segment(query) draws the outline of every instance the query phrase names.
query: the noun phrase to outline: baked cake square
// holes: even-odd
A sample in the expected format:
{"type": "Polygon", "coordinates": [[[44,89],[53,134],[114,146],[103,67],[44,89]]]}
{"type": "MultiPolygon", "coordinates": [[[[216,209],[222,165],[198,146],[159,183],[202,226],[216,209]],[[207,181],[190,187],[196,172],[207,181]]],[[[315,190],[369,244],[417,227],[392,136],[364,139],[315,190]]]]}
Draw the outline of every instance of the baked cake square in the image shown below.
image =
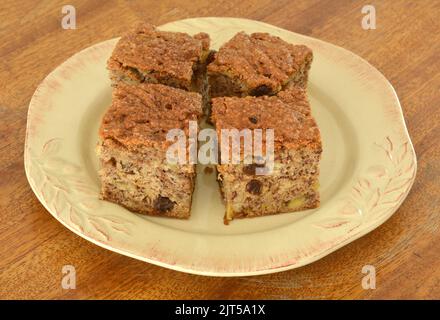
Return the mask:
{"type": "Polygon", "coordinates": [[[200,93],[207,97],[206,61],[209,55],[210,38],[208,34],[202,33],[191,36],[185,33],[161,31],[149,24],[142,23],[122,37],[118,42],[107,64],[113,85],[117,86],[121,81],[127,83],[158,83],[186,90],[200,93]]]}
{"type": "Polygon", "coordinates": [[[240,131],[244,129],[261,129],[264,137],[267,129],[274,129],[274,163],[272,172],[264,175],[257,174],[256,168],[266,165],[258,159],[253,158],[251,163],[246,163],[242,152],[239,164],[227,163],[221,163],[217,166],[218,178],[226,206],[226,220],[231,220],[238,217],[253,217],[295,211],[318,207],[320,199],[318,190],[319,182],[319,165],[322,149],[319,129],[311,113],[305,90],[297,87],[293,87],[281,92],[277,96],[247,97],[221,97],[212,99],[212,120],[215,125],[221,144],[226,143],[230,144],[230,140],[222,141],[222,130],[235,128],[240,131]]]}
{"type": "Polygon", "coordinates": [[[312,50],[303,45],[294,45],[286,42],[280,38],[266,33],[253,33],[249,35],[241,31],[222,46],[214,56],[213,61],[208,66],[208,77],[211,97],[232,96],[250,96],[273,95],[291,85],[306,87],[308,74],[313,57],[312,50]]]}
{"type": "Polygon", "coordinates": [[[100,140],[97,151],[101,164],[100,176],[102,184],[101,198],[119,204],[132,211],[144,214],[183,218],[189,218],[192,196],[195,180],[195,168],[193,164],[172,164],[167,159],[166,153],[168,148],[173,142],[166,139],[167,132],[171,129],[182,129],[188,139],[189,121],[197,121],[202,114],[201,97],[198,93],[189,92],[159,84],[144,84],[130,85],[121,82],[113,91],[112,104],[104,116],[101,125],[99,133],[100,140]]]}

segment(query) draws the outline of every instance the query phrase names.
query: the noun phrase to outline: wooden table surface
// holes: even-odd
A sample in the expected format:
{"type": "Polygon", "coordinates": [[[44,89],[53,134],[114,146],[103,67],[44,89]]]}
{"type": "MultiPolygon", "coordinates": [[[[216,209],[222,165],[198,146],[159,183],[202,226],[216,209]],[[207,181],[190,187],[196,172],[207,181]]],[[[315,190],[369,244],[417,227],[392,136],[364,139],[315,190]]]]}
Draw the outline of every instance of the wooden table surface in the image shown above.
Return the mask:
{"type": "Polygon", "coordinates": [[[358,298],[362,299],[391,298],[440,298],[440,98],[440,0],[415,1],[354,1],[350,0],[254,1],[187,1],[67,1],[76,7],[77,30],[61,29],[62,7],[66,1],[23,1],[8,0],[0,2],[0,268],[0,298],[79,299],[211,299],[248,298],[261,299],[358,298]],[[369,61],[389,79],[400,97],[407,125],[418,156],[418,172],[414,186],[405,202],[391,219],[371,233],[317,262],[291,271],[265,276],[237,278],[219,278],[190,275],[147,264],[103,249],[70,232],[52,217],[37,200],[27,183],[23,163],[23,150],[28,103],[36,87],[51,70],[77,51],[100,41],[118,36],[137,21],[145,20],[158,25],[175,20],[199,16],[232,16],[260,20],[296,32],[315,37],[345,47],[369,61]],[[364,30],[361,25],[362,7],[366,4],[375,5],[377,19],[377,30],[364,30]],[[363,265],[373,265],[377,272],[376,290],[364,290],[361,285],[363,265]],[[66,290],[61,287],[63,265],[75,265],[77,278],[76,289],[66,290]]]}

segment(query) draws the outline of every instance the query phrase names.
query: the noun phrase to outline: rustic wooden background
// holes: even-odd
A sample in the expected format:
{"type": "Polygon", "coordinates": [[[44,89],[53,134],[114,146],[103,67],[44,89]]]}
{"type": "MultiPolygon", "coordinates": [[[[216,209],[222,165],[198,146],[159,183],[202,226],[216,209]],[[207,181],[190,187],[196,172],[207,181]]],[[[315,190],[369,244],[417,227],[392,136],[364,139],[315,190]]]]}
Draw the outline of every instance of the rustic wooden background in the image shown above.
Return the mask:
{"type": "Polygon", "coordinates": [[[195,0],[173,1],[97,1],[68,0],[77,10],[77,30],[63,30],[60,25],[62,7],[66,1],[27,1],[5,0],[0,3],[0,298],[84,299],[93,298],[101,299],[234,298],[277,299],[306,298],[440,298],[440,98],[440,1],[399,1],[395,0],[379,1],[328,0],[276,1],[201,1],[195,0]],[[158,25],[175,20],[200,16],[232,16],[260,20],[293,31],[322,39],[344,47],[362,56],[384,73],[394,86],[401,100],[410,134],[418,157],[418,170],[416,182],[406,201],[391,219],[373,232],[312,265],[273,275],[243,278],[214,278],[184,274],[140,262],[97,247],[67,230],[46,211],[33,194],[26,180],[23,164],[23,149],[27,109],[31,96],[39,83],[54,68],[77,51],[93,44],[119,35],[136,21],[145,20],[158,25]],[[377,29],[366,31],[361,28],[361,8],[366,4],[374,4],[377,14],[377,29]],[[377,268],[377,290],[363,290],[361,286],[362,268],[367,263],[377,268]],[[77,273],[77,290],[61,289],[62,266],[68,264],[75,265],[77,273]]]}

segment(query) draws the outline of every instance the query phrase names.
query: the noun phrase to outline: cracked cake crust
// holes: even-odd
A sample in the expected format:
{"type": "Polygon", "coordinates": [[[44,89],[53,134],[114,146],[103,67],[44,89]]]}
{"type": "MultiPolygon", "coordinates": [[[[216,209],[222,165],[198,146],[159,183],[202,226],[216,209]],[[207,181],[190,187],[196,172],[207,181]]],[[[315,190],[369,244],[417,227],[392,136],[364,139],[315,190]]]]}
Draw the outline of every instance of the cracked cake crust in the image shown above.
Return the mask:
{"type": "Polygon", "coordinates": [[[319,129],[311,114],[310,107],[304,89],[300,88],[291,88],[280,93],[276,96],[250,97],[243,98],[237,97],[213,98],[212,120],[216,127],[219,137],[222,129],[235,128],[239,130],[246,129],[274,129],[274,165],[273,170],[270,174],[262,175],[256,175],[256,167],[265,166],[254,159],[252,163],[246,163],[242,156],[239,164],[217,164],[218,179],[226,207],[225,222],[236,218],[253,217],[316,208],[320,204],[319,187],[319,163],[322,151],[322,147],[319,129]]]}
{"type": "Polygon", "coordinates": [[[103,118],[99,133],[100,141],[97,147],[97,151],[101,164],[100,176],[102,185],[101,198],[118,204],[134,212],[145,214],[181,218],[189,218],[195,179],[195,166],[191,164],[173,164],[168,162],[166,155],[167,147],[174,142],[167,141],[166,134],[169,129],[182,129],[188,139],[188,121],[192,120],[197,121],[202,113],[202,102],[199,94],[157,84],[144,84],[132,85],[122,84],[114,89],[112,104],[103,118]]]}
{"type": "Polygon", "coordinates": [[[185,33],[161,31],[149,24],[141,23],[122,37],[118,42],[107,64],[114,87],[122,81],[129,83],[140,83],[145,82],[160,83],[190,91],[202,92],[204,79],[197,79],[204,76],[205,63],[209,53],[210,38],[205,32],[192,36],[185,33]]]}
{"type": "MultiPolygon", "coordinates": [[[[210,41],[208,34],[202,33],[191,36],[185,33],[161,31],[151,25],[142,23],[122,37],[118,42],[107,64],[113,87],[112,104],[103,118],[99,132],[100,140],[97,150],[101,163],[102,198],[119,204],[134,212],[145,214],[182,218],[189,218],[196,171],[193,164],[174,165],[166,160],[166,151],[173,142],[166,139],[167,132],[171,129],[182,129],[187,139],[189,134],[189,121],[200,119],[203,113],[209,115],[210,101],[213,106],[212,121],[215,125],[221,143],[221,129],[274,129],[274,140],[275,154],[273,172],[268,175],[256,175],[256,169],[265,165],[258,162],[247,163],[241,158],[240,164],[220,164],[216,167],[222,194],[226,204],[225,222],[234,218],[252,217],[313,208],[319,206],[319,164],[322,148],[319,130],[311,112],[305,89],[313,54],[306,46],[289,44],[278,37],[263,33],[238,33],[215,53],[209,49],[210,41]]],[[[263,133],[263,153],[265,143],[263,133]]]]}
{"type": "Polygon", "coordinates": [[[221,97],[212,99],[213,109],[211,120],[216,126],[219,137],[222,129],[235,128],[239,130],[246,129],[274,129],[274,144],[275,148],[298,148],[307,145],[317,149],[321,148],[320,132],[314,119],[311,115],[311,110],[306,95],[305,89],[294,87],[282,92],[276,96],[248,97],[243,98],[231,97],[221,97]]]}
{"type": "Polygon", "coordinates": [[[294,45],[286,42],[280,38],[266,33],[253,33],[249,35],[243,32],[239,32],[230,40],[222,46],[214,56],[214,60],[208,66],[208,77],[211,88],[211,97],[217,97],[222,96],[273,95],[291,85],[306,87],[308,74],[313,57],[312,50],[303,45],[294,45]]]}
{"type": "Polygon", "coordinates": [[[171,129],[181,129],[187,132],[188,128],[188,121],[192,120],[197,121],[202,114],[201,105],[201,95],[197,93],[189,92],[159,84],[145,84],[133,85],[121,84],[113,90],[112,99],[112,104],[103,117],[99,133],[101,139],[112,139],[130,149],[141,146],[155,146],[164,149],[171,143],[166,140],[166,133],[171,129]]]}

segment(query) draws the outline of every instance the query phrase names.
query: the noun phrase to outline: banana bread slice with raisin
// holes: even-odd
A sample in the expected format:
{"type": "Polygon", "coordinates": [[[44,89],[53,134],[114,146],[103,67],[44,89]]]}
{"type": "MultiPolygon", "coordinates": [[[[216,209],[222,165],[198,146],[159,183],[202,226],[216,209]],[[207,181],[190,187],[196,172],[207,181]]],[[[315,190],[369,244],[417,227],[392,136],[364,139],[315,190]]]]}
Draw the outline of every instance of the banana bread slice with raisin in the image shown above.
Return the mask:
{"type": "Polygon", "coordinates": [[[308,74],[313,57],[312,50],[303,45],[294,45],[286,42],[280,38],[266,33],[253,33],[249,35],[241,31],[222,46],[214,55],[213,60],[208,66],[208,79],[211,97],[230,96],[250,96],[272,95],[292,85],[306,87],[308,74]]]}
{"type": "MultiPolygon", "coordinates": [[[[244,148],[240,148],[240,160],[239,164],[227,163],[222,163],[217,166],[219,181],[226,207],[225,221],[240,217],[253,217],[295,211],[317,207],[319,203],[319,163],[322,151],[320,133],[309,106],[304,89],[295,87],[281,92],[276,96],[248,97],[243,98],[235,97],[222,97],[212,99],[212,120],[215,125],[223,151],[224,143],[232,145],[231,139],[225,141],[222,135],[222,130],[235,128],[241,132],[246,129],[250,129],[253,133],[253,138],[255,143],[255,129],[261,129],[264,137],[266,129],[273,129],[273,163],[272,170],[262,174],[257,173],[257,168],[262,167],[268,168],[267,154],[259,159],[255,158],[255,153],[250,159],[243,152],[244,148]]],[[[267,139],[263,139],[263,150],[267,150],[267,139]]],[[[233,146],[228,149],[233,151],[233,146]]]]}
{"type": "Polygon", "coordinates": [[[195,180],[195,168],[193,164],[172,164],[167,159],[166,152],[172,142],[166,140],[168,130],[180,128],[188,139],[188,122],[198,120],[202,113],[201,102],[201,96],[197,93],[193,93],[159,84],[145,84],[129,85],[121,82],[113,91],[112,104],[103,118],[99,132],[100,140],[98,144],[97,151],[101,164],[100,176],[102,184],[101,198],[119,204],[134,212],[144,214],[183,218],[188,218],[190,214],[192,196],[195,180]]]}
{"type": "Polygon", "coordinates": [[[210,39],[208,34],[202,33],[191,36],[185,33],[161,31],[154,26],[146,23],[140,23],[135,28],[124,35],[117,43],[107,64],[113,86],[117,86],[121,82],[132,84],[143,83],[158,83],[202,94],[207,99],[203,100],[208,102],[208,85],[206,75],[206,64],[209,54],[210,39]]]}

